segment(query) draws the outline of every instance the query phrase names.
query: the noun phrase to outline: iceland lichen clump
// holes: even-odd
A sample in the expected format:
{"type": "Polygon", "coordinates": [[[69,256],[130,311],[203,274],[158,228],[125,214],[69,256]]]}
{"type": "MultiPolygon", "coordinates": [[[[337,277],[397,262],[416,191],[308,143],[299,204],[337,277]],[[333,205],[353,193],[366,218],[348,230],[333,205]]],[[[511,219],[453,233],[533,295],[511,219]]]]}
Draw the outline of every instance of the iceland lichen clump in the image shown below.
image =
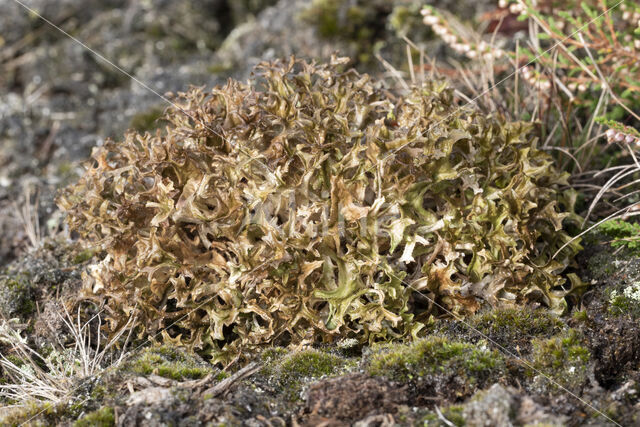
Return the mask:
{"type": "Polygon", "coordinates": [[[268,344],[300,344],[354,338],[364,343],[416,335],[435,308],[420,292],[455,313],[474,313],[484,302],[494,305],[535,302],[557,309],[571,286],[558,276],[580,246],[574,242],[552,260],[553,253],[570,238],[562,229],[564,219],[571,218],[572,197],[558,190],[567,177],[552,166],[550,158],[538,148],[531,123],[509,123],[454,104],[451,89],[438,82],[427,82],[403,95],[393,94],[371,78],[342,68],[344,61],[334,59],[330,65],[316,65],[294,60],[262,65],[253,84],[232,81],[207,93],[197,88],[175,100],[180,106],[166,112],[167,129],[154,135],[129,133],[122,142],[108,142],[94,151],[93,162],[79,182],[62,193],[58,204],[68,212],[70,225],[90,243],[103,249],[106,255],[86,278],[93,292],[106,296],[113,330],[119,328],[133,315],[148,334],[175,323],[164,336],[208,354],[218,361],[228,361],[246,349],[268,344]]]}

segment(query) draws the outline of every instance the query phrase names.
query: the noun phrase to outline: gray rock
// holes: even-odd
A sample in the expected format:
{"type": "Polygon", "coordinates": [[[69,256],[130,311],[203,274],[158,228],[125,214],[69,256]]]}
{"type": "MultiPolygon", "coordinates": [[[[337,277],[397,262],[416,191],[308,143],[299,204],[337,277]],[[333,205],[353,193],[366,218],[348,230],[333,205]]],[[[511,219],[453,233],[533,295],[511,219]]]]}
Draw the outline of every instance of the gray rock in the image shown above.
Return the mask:
{"type": "Polygon", "coordinates": [[[520,394],[517,390],[511,387],[505,387],[499,384],[494,384],[489,389],[476,393],[464,406],[463,415],[469,427],[510,427],[516,425],[564,425],[567,419],[553,415],[545,408],[537,403],[529,396],[520,394]]]}
{"type": "Polygon", "coordinates": [[[514,425],[515,411],[518,401],[517,397],[499,384],[495,384],[487,390],[479,393],[465,405],[463,414],[468,426],[473,427],[510,427],[514,425]]]}

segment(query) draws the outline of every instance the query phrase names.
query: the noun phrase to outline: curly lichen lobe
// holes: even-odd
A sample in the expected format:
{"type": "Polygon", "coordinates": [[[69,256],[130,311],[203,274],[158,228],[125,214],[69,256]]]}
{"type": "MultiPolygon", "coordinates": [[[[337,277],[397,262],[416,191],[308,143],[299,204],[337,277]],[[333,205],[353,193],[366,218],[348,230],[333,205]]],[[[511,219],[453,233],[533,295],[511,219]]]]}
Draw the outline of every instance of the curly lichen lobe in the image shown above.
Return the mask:
{"type": "Polygon", "coordinates": [[[562,224],[577,218],[571,211],[576,194],[559,190],[567,176],[553,168],[550,157],[536,147],[535,129],[531,123],[512,123],[455,105],[452,91],[443,82],[429,81],[407,92],[393,94],[381,83],[344,67],[345,60],[334,58],[330,64],[311,64],[295,59],[260,65],[255,80],[246,84],[234,81],[208,92],[196,88],[177,100],[182,107],[166,111],[166,132],[143,135],[129,132],[122,142],[109,142],[95,150],[91,165],[79,182],[62,193],[58,204],[69,212],[69,224],[92,246],[103,250],[102,260],[85,275],[85,284],[108,301],[113,327],[120,327],[135,313],[142,332],[153,333],[172,324],[171,339],[209,355],[216,361],[229,362],[255,348],[273,345],[295,346],[352,339],[365,343],[418,336],[437,306],[425,303],[431,299],[457,315],[473,314],[483,306],[540,304],[561,312],[564,297],[578,281],[567,283],[559,274],[581,247],[574,241],[553,257],[570,239],[562,224]]]}

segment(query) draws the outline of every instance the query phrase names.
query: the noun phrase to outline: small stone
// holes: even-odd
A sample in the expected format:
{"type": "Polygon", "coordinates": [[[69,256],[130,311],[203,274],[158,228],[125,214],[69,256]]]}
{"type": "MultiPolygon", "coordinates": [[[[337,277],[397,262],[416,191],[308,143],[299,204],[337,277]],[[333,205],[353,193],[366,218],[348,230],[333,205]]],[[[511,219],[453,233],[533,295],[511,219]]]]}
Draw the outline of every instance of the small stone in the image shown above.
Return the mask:
{"type": "Polygon", "coordinates": [[[141,405],[139,404],[148,405],[159,405],[163,403],[172,399],[171,390],[167,388],[161,387],[151,387],[135,392],[128,398],[127,403],[128,406],[141,405]]]}

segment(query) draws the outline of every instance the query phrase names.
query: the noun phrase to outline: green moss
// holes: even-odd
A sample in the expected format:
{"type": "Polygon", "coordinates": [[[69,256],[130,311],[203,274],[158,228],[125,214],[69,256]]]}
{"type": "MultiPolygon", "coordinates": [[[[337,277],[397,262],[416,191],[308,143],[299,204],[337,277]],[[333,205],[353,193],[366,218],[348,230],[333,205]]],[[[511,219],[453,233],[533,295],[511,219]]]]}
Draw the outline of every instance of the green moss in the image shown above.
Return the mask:
{"type": "Polygon", "coordinates": [[[300,399],[301,392],[305,385],[314,380],[339,374],[358,365],[354,360],[344,359],[333,354],[313,349],[283,353],[282,349],[272,348],[265,350],[262,354],[262,359],[266,362],[261,372],[283,395],[286,399],[294,401],[300,399]]]}
{"type": "Polygon", "coordinates": [[[33,296],[33,285],[27,274],[20,273],[15,275],[7,277],[0,277],[0,312],[9,318],[14,317],[21,317],[25,318],[30,316],[35,312],[36,308],[33,296]]]}
{"type": "Polygon", "coordinates": [[[399,36],[407,36],[413,40],[427,40],[432,38],[432,33],[429,27],[423,24],[423,17],[420,12],[424,5],[424,2],[412,2],[409,3],[397,5],[393,10],[389,17],[389,25],[399,36]]]}
{"type": "Polygon", "coordinates": [[[529,374],[534,377],[537,382],[546,387],[554,387],[554,384],[549,381],[546,376],[550,377],[553,381],[568,389],[576,391],[580,389],[587,379],[587,367],[591,356],[588,348],[584,345],[580,333],[574,328],[548,339],[537,339],[533,341],[532,365],[537,371],[529,370],[529,374]],[[539,372],[545,374],[540,376],[539,372]]]}
{"type": "Polygon", "coordinates": [[[55,425],[58,417],[66,412],[66,406],[56,406],[50,403],[43,403],[35,401],[31,401],[24,406],[10,410],[3,416],[0,416],[0,426],[15,427],[25,425],[36,426],[51,425],[55,425]]]}
{"type": "Polygon", "coordinates": [[[81,264],[89,260],[95,255],[97,251],[93,249],[85,249],[76,254],[73,258],[72,261],[73,264],[81,264]]]}
{"type": "Polygon", "coordinates": [[[74,427],[88,427],[92,426],[109,427],[115,425],[115,416],[113,408],[109,407],[102,407],[101,409],[97,410],[86,415],[74,423],[74,427]]]}
{"type": "Polygon", "coordinates": [[[409,36],[413,41],[418,42],[433,39],[433,34],[429,28],[423,24],[420,11],[423,6],[423,2],[415,0],[402,0],[398,1],[382,0],[313,0],[308,8],[300,14],[301,19],[313,26],[321,37],[341,41],[347,45],[351,55],[361,64],[375,63],[375,53],[385,49],[385,53],[391,53],[391,60],[395,65],[405,64],[407,58],[402,49],[405,45],[400,36],[409,36]],[[401,51],[402,55],[394,56],[394,51],[401,51]]]}
{"type": "Polygon", "coordinates": [[[282,374],[281,378],[288,382],[303,377],[312,378],[316,378],[330,375],[338,368],[343,365],[343,359],[327,353],[315,350],[304,350],[306,351],[296,352],[289,355],[283,359],[280,368],[282,374]]]}
{"type": "Polygon", "coordinates": [[[416,380],[426,376],[455,373],[463,377],[472,384],[476,384],[490,377],[496,377],[504,370],[504,360],[500,353],[489,349],[484,342],[473,344],[454,341],[440,337],[429,337],[410,344],[388,344],[380,345],[375,348],[367,369],[370,375],[387,377],[392,380],[404,382],[416,380]]]}
{"type": "Polygon", "coordinates": [[[235,0],[227,3],[231,9],[233,21],[236,25],[247,20],[248,17],[256,15],[265,8],[276,4],[278,0],[235,0]]]}
{"type": "Polygon", "coordinates": [[[147,132],[153,131],[162,127],[162,119],[164,112],[163,108],[158,107],[154,107],[145,112],[139,113],[133,116],[130,123],[130,127],[135,130],[142,133],[147,132]]]}
{"type": "MultiPolygon", "coordinates": [[[[167,41],[168,48],[172,51],[179,52],[186,52],[195,51],[198,47],[197,41],[177,35],[172,34],[167,41]]],[[[213,43],[208,46],[213,47],[213,43]]]]}
{"type": "MultiPolygon", "coordinates": [[[[560,332],[563,324],[560,320],[547,310],[533,310],[526,308],[504,308],[485,311],[471,317],[467,323],[502,346],[505,347],[512,347],[518,345],[525,348],[533,337],[549,337],[560,332]]],[[[471,336],[476,331],[470,331],[471,336]]]]}
{"type": "Polygon", "coordinates": [[[183,350],[165,345],[145,349],[137,358],[127,364],[125,369],[141,375],[147,375],[152,374],[179,381],[187,379],[199,379],[216,370],[213,367],[195,356],[190,354],[183,350]]]}
{"type": "Polygon", "coordinates": [[[610,220],[605,222],[598,227],[598,230],[607,236],[614,239],[611,243],[611,247],[626,247],[636,256],[640,255],[640,224],[627,222],[620,220],[610,220]]]}
{"type": "Polygon", "coordinates": [[[492,310],[477,314],[470,319],[470,323],[475,327],[485,333],[492,333],[498,330],[509,334],[514,339],[516,335],[523,334],[533,335],[546,334],[555,331],[562,327],[563,323],[556,317],[544,310],[532,310],[525,308],[504,308],[492,310]]]}
{"type": "Polygon", "coordinates": [[[319,33],[322,37],[329,38],[338,36],[340,27],[338,24],[338,12],[340,4],[340,0],[314,0],[308,10],[302,14],[302,18],[314,24],[317,28],[319,33]]]}
{"type": "Polygon", "coordinates": [[[282,347],[269,347],[262,351],[261,356],[262,361],[266,367],[274,365],[278,361],[286,356],[289,352],[288,350],[282,347]]]}
{"type": "Polygon", "coordinates": [[[95,401],[98,401],[106,396],[107,396],[108,392],[106,387],[101,385],[97,385],[92,389],[91,394],[91,399],[95,401]]]}
{"type": "Polygon", "coordinates": [[[145,32],[150,39],[161,39],[166,36],[167,36],[167,34],[162,24],[158,22],[149,25],[145,28],[145,32]]]}
{"type": "Polygon", "coordinates": [[[74,163],[68,162],[63,162],[58,165],[56,172],[57,177],[61,179],[63,184],[66,185],[70,184],[72,180],[76,180],[78,177],[76,172],[76,168],[74,163]]]}
{"type": "Polygon", "coordinates": [[[572,316],[573,319],[579,322],[586,323],[590,321],[588,314],[586,310],[581,310],[579,311],[575,311],[572,316]]]}

